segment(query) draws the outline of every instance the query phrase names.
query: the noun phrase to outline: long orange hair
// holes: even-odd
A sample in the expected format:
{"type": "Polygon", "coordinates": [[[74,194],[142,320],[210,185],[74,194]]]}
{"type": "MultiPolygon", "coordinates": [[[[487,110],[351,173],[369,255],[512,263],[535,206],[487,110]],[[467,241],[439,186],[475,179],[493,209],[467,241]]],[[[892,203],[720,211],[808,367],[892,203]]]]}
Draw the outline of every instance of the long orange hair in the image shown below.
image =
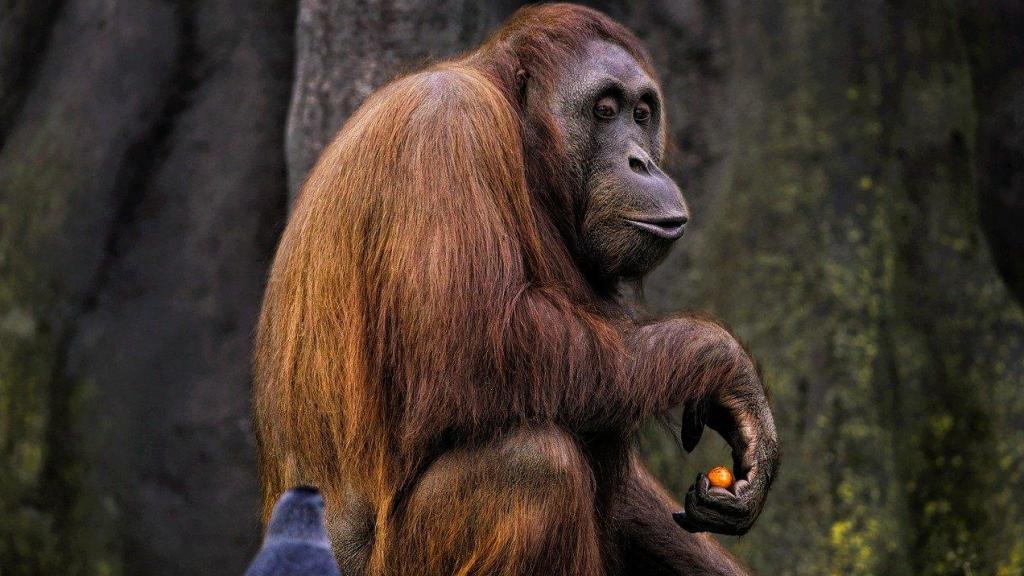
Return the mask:
{"type": "MultiPolygon", "coordinates": [[[[598,37],[625,47],[653,76],[648,58],[631,33],[596,11],[571,5],[551,4],[522,9],[476,52],[394,81],[367,99],[325,150],[306,181],[283,236],[270,275],[256,337],[254,403],[266,519],[281,492],[296,484],[314,484],[324,493],[328,516],[339,513],[352,490],[373,504],[375,541],[386,541],[390,515],[424,466],[453,444],[472,444],[528,424],[552,424],[573,432],[616,431],[624,437],[659,405],[681,399],[629,386],[631,365],[624,343],[633,327],[620,303],[591,284],[576,252],[578,228],[587,200],[558,169],[568,164],[562,136],[543,102],[526,102],[521,89],[524,77],[549,91],[560,68],[580,54],[585,43],[598,37]]],[[[608,458],[625,462],[624,453],[608,458]]]]}

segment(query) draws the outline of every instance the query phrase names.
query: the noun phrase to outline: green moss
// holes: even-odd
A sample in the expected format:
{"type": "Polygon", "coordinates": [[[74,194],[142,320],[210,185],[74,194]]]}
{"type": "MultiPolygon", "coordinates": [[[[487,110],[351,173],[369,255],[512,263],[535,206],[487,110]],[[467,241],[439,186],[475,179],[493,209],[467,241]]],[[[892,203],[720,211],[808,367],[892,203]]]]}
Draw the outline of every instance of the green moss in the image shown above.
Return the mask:
{"type": "Polygon", "coordinates": [[[19,129],[9,137],[0,160],[0,313],[0,565],[5,576],[58,573],[69,574],[117,573],[117,562],[108,520],[88,485],[81,454],[77,452],[76,399],[83,391],[79,383],[63,381],[60,349],[67,330],[66,315],[77,303],[62,288],[61,270],[54,270],[55,255],[63,248],[59,242],[74,213],[69,202],[79,190],[73,116],[55,106],[31,134],[19,129]],[[54,407],[61,407],[60,417],[54,417],[54,407]]]}
{"type": "MultiPolygon", "coordinates": [[[[869,37],[845,4],[805,1],[781,3],[738,14],[732,56],[739,74],[731,80],[737,93],[756,94],[764,106],[739,109],[726,183],[704,221],[703,237],[688,240],[696,267],[679,282],[689,288],[671,308],[706,308],[726,319],[753,348],[771,388],[784,452],[783,469],[761,521],[745,539],[726,542],[759,572],[777,574],[986,574],[1019,564],[1024,495],[1019,479],[1023,475],[1021,423],[1024,412],[1024,320],[996,273],[979,232],[972,171],[974,115],[969,71],[949,5],[939,1],[912,6],[872,5],[886,34],[874,29],[869,37]]],[[[663,455],[655,470],[680,495],[701,466],[727,461],[727,450],[720,446],[679,466],[663,455]]]]}

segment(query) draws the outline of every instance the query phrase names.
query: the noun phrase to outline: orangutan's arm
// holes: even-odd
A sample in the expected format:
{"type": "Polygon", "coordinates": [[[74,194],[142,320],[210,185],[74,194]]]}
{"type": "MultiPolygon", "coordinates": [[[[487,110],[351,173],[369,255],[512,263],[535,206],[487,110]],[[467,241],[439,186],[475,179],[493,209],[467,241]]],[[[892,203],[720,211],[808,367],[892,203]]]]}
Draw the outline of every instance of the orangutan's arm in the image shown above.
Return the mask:
{"type": "Polygon", "coordinates": [[[630,395],[647,402],[642,411],[646,415],[662,413],[676,406],[683,406],[682,440],[686,450],[692,450],[699,440],[705,423],[720,434],[731,445],[737,482],[729,489],[711,488],[705,475],[700,475],[685,498],[685,510],[676,515],[677,522],[689,531],[710,531],[726,534],[743,534],[750,528],[762,509],[771,481],[777,470],[779,453],[775,426],[764,388],[753,360],[728,330],[715,321],[695,316],[681,316],[640,327],[632,334],[630,386],[636,387],[630,395]]]}

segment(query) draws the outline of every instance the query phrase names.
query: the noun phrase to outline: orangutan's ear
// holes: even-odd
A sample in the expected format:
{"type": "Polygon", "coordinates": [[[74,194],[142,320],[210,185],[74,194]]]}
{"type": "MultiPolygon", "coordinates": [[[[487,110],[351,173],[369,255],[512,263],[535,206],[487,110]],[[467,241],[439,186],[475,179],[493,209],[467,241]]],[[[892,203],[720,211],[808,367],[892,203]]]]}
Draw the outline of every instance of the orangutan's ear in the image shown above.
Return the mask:
{"type": "Polygon", "coordinates": [[[519,69],[516,73],[516,78],[518,98],[520,105],[525,106],[526,102],[527,86],[527,82],[529,78],[529,73],[524,69],[519,69]]]}

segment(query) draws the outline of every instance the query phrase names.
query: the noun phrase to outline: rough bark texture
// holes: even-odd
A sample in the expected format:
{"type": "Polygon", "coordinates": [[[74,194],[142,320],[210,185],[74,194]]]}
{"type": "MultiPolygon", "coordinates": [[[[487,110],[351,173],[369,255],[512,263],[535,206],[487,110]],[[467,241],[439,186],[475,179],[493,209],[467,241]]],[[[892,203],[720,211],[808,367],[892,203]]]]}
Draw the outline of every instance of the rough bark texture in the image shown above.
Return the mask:
{"type": "MultiPolygon", "coordinates": [[[[785,458],[782,472],[758,527],[732,547],[759,572],[781,574],[1013,574],[1021,572],[1021,478],[1024,456],[1021,443],[1024,318],[997,272],[983,234],[974,169],[976,126],[987,121],[986,111],[975,109],[972,70],[959,24],[963,15],[944,2],[842,4],[798,1],[724,5],[729,70],[726,105],[733,125],[722,187],[705,190],[704,210],[695,210],[693,234],[651,280],[651,302],[656,308],[705,307],[729,321],[749,342],[772,388],[785,458]]],[[[682,472],[658,435],[647,438],[658,470],[678,493],[696,472],[724,459],[721,449],[697,455],[682,472]]]]}
{"type": "MultiPolygon", "coordinates": [[[[259,540],[253,448],[247,415],[249,340],[272,247],[285,216],[286,186],[281,146],[290,79],[295,6],[283,0],[259,0],[240,12],[230,0],[174,3],[144,0],[103,3],[69,0],[59,13],[48,14],[44,2],[18,12],[23,36],[48,36],[36,70],[21,70],[18,82],[3,82],[3,119],[11,118],[0,157],[0,438],[0,561],[5,573],[204,573],[214,566],[239,573],[259,540]]],[[[0,57],[5,72],[27,53],[4,41],[0,57]]]]}

